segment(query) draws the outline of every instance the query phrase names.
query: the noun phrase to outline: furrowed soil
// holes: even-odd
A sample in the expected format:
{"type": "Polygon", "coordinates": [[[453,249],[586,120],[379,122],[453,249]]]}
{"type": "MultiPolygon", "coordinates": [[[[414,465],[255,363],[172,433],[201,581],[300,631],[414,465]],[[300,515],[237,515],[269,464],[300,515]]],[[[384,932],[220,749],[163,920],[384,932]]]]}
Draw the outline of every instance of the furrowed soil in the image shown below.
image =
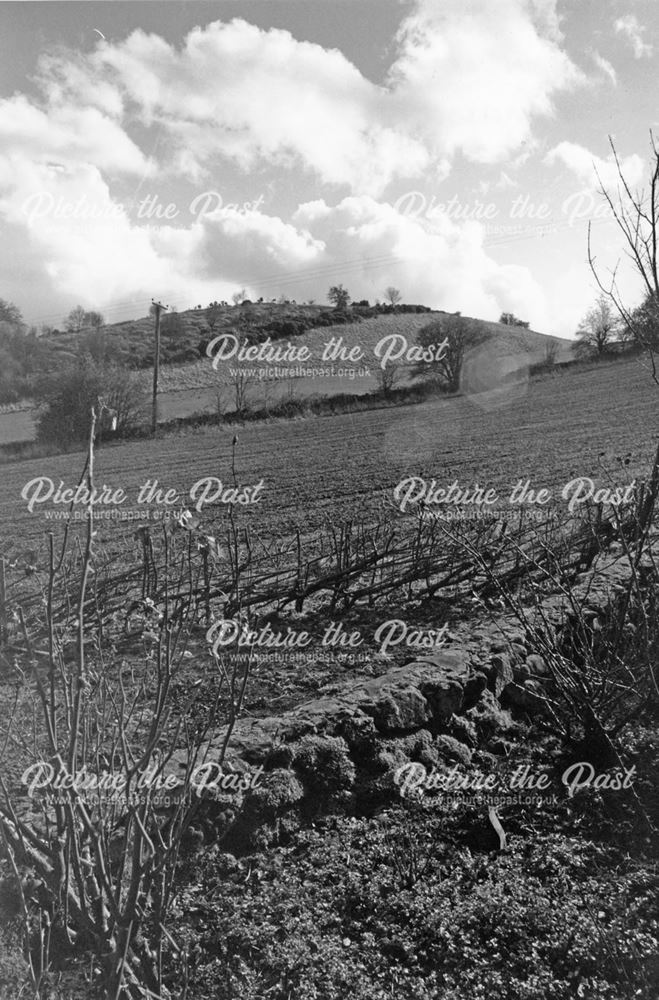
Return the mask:
{"type": "MultiPolygon", "coordinates": [[[[259,503],[236,507],[236,522],[272,537],[288,536],[297,528],[308,537],[328,522],[367,517],[381,504],[394,505],[393,490],[402,479],[416,474],[445,488],[456,480],[461,488],[495,488],[502,504],[520,479],[530,481],[532,488],[549,488],[557,499],[564,485],[577,476],[591,476],[598,486],[623,486],[645,473],[654,448],[658,390],[641,359],[629,359],[500,385],[498,389],[409,406],[298,420],[204,428],[98,448],[95,458],[95,485],[124,490],[128,498],[116,511],[125,520],[98,518],[99,538],[112,548],[135,532],[134,515],[148,513],[152,523],[168,505],[136,503],[138,492],[147,481],[179,494],[171,510],[194,509],[189,489],[202,478],[216,476],[227,486],[233,485],[232,444],[235,433],[235,481],[244,486],[263,482],[259,503]]],[[[75,488],[83,469],[85,456],[83,452],[6,464],[0,470],[1,553],[12,556],[29,550],[38,562],[45,557],[45,536],[52,531],[57,538],[63,532],[66,504],[36,503],[31,513],[21,494],[28,483],[40,477],[75,488]]],[[[205,529],[222,537],[228,525],[227,504],[213,503],[201,511],[205,529]]],[[[109,505],[97,508],[105,517],[109,505]]]]}

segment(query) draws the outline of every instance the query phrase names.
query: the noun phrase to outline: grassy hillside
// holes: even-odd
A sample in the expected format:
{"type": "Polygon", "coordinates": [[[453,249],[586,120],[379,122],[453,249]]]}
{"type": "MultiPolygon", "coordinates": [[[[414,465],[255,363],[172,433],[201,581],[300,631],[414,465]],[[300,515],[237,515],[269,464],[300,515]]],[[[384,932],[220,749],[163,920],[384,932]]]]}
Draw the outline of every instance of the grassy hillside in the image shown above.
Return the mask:
{"type": "MultiPolygon", "coordinates": [[[[410,347],[422,328],[446,315],[439,312],[401,312],[364,315],[373,311],[357,308],[340,323],[333,323],[337,313],[327,307],[271,303],[259,303],[240,306],[222,306],[213,317],[205,308],[178,313],[169,329],[170,317],[165,316],[161,346],[161,359],[159,420],[164,421],[202,414],[236,410],[234,378],[229,368],[244,367],[231,360],[214,365],[202,351],[210,339],[231,332],[241,344],[246,338],[271,339],[274,346],[282,348],[288,343],[309,347],[311,357],[307,367],[322,367],[323,373],[314,377],[290,377],[266,378],[264,373],[250,377],[247,398],[251,408],[268,410],[284,399],[371,393],[380,389],[378,361],[373,351],[380,340],[395,334],[403,335],[410,347]],[[328,373],[330,362],[322,360],[323,348],[332,339],[339,340],[347,349],[360,345],[364,359],[357,363],[335,360],[333,373],[328,373]]],[[[48,336],[42,362],[44,374],[73,364],[83,351],[90,351],[136,369],[146,397],[150,395],[154,337],[154,317],[144,317],[138,320],[106,326],[98,335],[86,333],[55,333],[48,336]]],[[[558,362],[571,359],[571,342],[524,329],[473,319],[488,343],[478,349],[479,368],[488,368],[488,384],[500,383],[512,372],[544,360],[548,344],[555,342],[558,362]]],[[[0,413],[0,443],[28,441],[34,437],[34,422],[29,412],[30,401],[21,402],[22,413],[0,413]]],[[[400,362],[396,385],[403,386],[411,382],[411,365],[400,362]]],[[[474,376],[467,371],[467,383],[474,376]]]]}
{"type": "MultiPolygon", "coordinates": [[[[396,314],[365,318],[361,321],[309,330],[295,340],[307,346],[312,354],[308,365],[329,365],[321,360],[325,345],[332,339],[340,338],[347,347],[360,346],[364,353],[364,362],[336,362],[336,367],[358,367],[361,363],[370,366],[373,377],[358,381],[359,388],[345,389],[347,379],[343,378],[341,391],[372,391],[377,382],[375,375],[377,365],[374,349],[380,340],[393,334],[403,334],[410,346],[415,343],[419,331],[432,322],[441,318],[441,313],[434,312],[427,314],[396,314]]],[[[472,320],[488,339],[496,340],[498,356],[510,356],[516,358],[516,367],[542,361],[548,343],[555,341],[558,349],[557,361],[568,361],[571,356],[571,341],[554,338],[533,331],[480,320],[472,320]]],[[[229,383],[231,379],[228,368],[236,363],[231,360],[220,364],[214,369],[209,359],[204,357],[190,364],[170,367],[163,371],[161,385],[163,391],[188,389],[229,383]]],[[[324,378],[312,386],[307,379],[296,379],[296,389],[304,394],[329,391],[324,378]]],[[[402,381],[406,380],[411,366],[402,363],[402,381]]],[[[235,335],[242,340],[240,331],[234,328],[235,335]]]]}
{"type": "MultiPolygon", "coordinates": [[[[229,331],[241,339],[251,337],[261,340],[268,336],[273,340],[302,339],[314,350],[314,356],[319,358],[323,345],[330,337],[342,335],[346,343],[360,342],[369,350],[383,336],[393,331],[404,333],[411,341],[421,327],[443,314],[418,307],[399,307],[396,313],[375,313],[374,307],[353,306],[341,323],[335,323],[336,312],[329,306],[247,301],[241,305],[221,305],[214,310],[197,308],[181,312],[162,312],[161,361],[165,364],[184,364],[199,357],[201,343],[229,331]]],[[[97,337],[124,363],[133,368],[147,367],[153,363],[154,318],[147,316],[105,326],[97,337]]],[[[512,347],[534,351],[544,347],[548,339],[556,339],[564,356],[569,349],[569,342],[527,330],[476,319],[475,323],[486,333],[502,337],[512,347]]],[[[56,331],[46,336],[46,341],[57,359],[63,363],[70,361],[94,340],[90,330],[77,333],[56,331]]]]}

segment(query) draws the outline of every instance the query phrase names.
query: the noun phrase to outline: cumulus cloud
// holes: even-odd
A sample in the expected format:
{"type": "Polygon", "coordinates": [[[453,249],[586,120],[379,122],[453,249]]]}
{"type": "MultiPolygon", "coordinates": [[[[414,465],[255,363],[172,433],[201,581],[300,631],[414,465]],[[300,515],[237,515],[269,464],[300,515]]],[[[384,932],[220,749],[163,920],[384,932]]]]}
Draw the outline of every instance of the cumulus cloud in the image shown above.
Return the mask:
{"type": "Polygon", "coordinates": [[[117,45],[101,44],[88,59],[86,83],[79,62],[73,70],[54,58],[42,70],[42,83],[52,93],[72,93],[72,80],[81,99],[101,101],[107,106],[130,105],[144,126],[158,125],[167,135],[171,157],[164,166],[200,180],[219,157],[228,157],[246,171],[263,162],[285,167],[302,166],[314,172],[323,183],[343,184],[362,190],[381,191],[393,176],[412,176],[429,167],[429,154],[422,142],[412,136],[390,114],[386,92],[365,78],[342,53],[294,38],[287,30],[263,30],[236,18],[229,23],[215,22],[190,32],[179,50],[154,34],[137,31],[117,45]],[[108,87],[99,91],[99,78],[108,81],[108,87]]]}
{"type": "Polygon", "coordinates": [[[436,152],[451,156],[459,150],[471,159],[488,164],[506,157],[531,136],[533,118],[553,113],[553,96],[583,81],[582,75],[559,45],[555,5],[547,1],[531,3],[526,0],[500,0],[495,5],[488,0],[421,0],[415,11],[403,22],[399,34],[400,53],[389,74],[393,100],[436,152]]]}
{"type": "Polygon", "coordinates": [[[645,42],[643,38],[644,28],[639,22],[636,16],[632,14],[628,14],[617,19],[614,23],[614,29],[617,34],[621,34],[631,46],[635,58],[639,59],[652,56],[653,52],[653,46],[649,43],[645,42]]]}
{"type": "Polygon", "coordinates": [[[475,161],[489,163],[503,158],[530,138],[535,117],[553,113],[552,97],[582,81],[580,73],[562,49],[555,0],[502,0],[494,6],[489,0],[420,0],[404,20],[397,39],[394,60],[384,87],[369,81],[341,52],[296,39],[285,29],[263,30],[238,18],[193,29],[178,48],[156,35],[137,30],[121,43],[102,43],[85,58],[58,53],[43,61],[39,78],[52,103],[78,102],[106,115],[132,114],[145,126],[158,125],[168,136],[169,168],[200,180],[219,157],[228,157],[246,171],[263,162],[286,167],[302,165],[325,183],[347,185],[353,193],[380,194],[392,179],[436,172],[440,178],[447,174],[451,159],[459,151],[475,161]]]}
{"type": "Polygon", "coordinates": [[[359,297],[381,298],[385,285],[392,284],[401,289],[407,301],[416,301],[447,310],[463,309],[467,302],[471,314],[494,319],[504,310],[521,312],[537,323],[545,320],[545,304],[541,290],[526,268],[497,264],[485,253],[483,228],[476,222],[458,226],[445,215],[439,215],[431,222],[399,213],[393,206],[363,196],[346,198],[332,208],[321,201],[301,205],[292,221],[312,233],[326,248],[320,260],[359,297]]]}
{"type": "MultiPolygon", "coordinates": [[[[565,141],[551,149],[544,160],[550,165],[560,161],[588,188],[599,188],[601,183],[606,188],[615,188],[618,181],[618,170],[612,154],[606,159],[597,156],[581,145],[565,141]]],[[[646,166],[642,157],[635,154],[620,159],[621,170],[631,188],[635,187],[641,183],[645,172],[646,166]]]]}
{"type": "MultiPolygon", "coordinates": [[[[511,186],[511,173],[537,148],[532,128],[539,117],[553,115],[555,98],[584,81],[564,50],[555,0],[419,0],[403,19],[387,77],[381,85],[368,80],[341,52],[296,39],[287,30],[264,30],[239,19],[194,28],[178,46],[141,30],[118,42],[100,41],[91,53],[55,50],[42,59],[35,79],[39,96],[16,95],[0,102],[0,216],[23,236],[24,260],[56,292],[99,307],[126,297],[162,295],[186,303],[228,297],[238,283],[255,295],[277,294],[288,285],[298,297],[319,297],[319,290],[343,279],[359,297],[377,298],[386,284],[395,283],[409,299],[492,318],[505,308],[541,325],[545,318],[542,294],[526,269],[497,265],[485,252],[481,226],[441,219],[431,224],[399,214],[383,200],[388,184],[400,178],[446,179],[457,155],[481,164],[497,164],[501,187],[511,186]],[[265,166],[317,178],[322,196],[302,206],[292,215],[222,208],[202,219],[151,228],[118,208],[117,179],[140,176],[199,182],[227,160],[245,173],[265,166]],[[97,216],[25,213],[26,200],[35,193],[65,204],[94,203],[97,216]],[[157,152],[146,155],[142,147],[159,136],[157,152]]],[[[555,156],[577,163],[577,154],[560,146],[555,156]]]]}
{"type": "Polygon", "coordinates": [[[32,162],[54,160],[70,163],[90,163],[103,170],[147,174],[153,170],[153,166],[117,122],[94,107],[84,105],[49,103],[40,108],[23,95],[18,94],[0,101],[0,144],[2,148],[1,158],[23,156],[32,162]]]}
{"type": "Polygon", "coordinates": [[[100,170],[88,164],[71,165],[30,163],[23,160],[19,170],[13,168],[7,176],[0,171],[0,215],[14,234],[10,253],[20,256],[22,269],[38,287],[42,309],[44,287],[50,288],[53,302],[78,301],[86,305],[105,309],[119,302],[130,303],[148,303],[152,295],[161,293],[189,304],[208,291],[210,283],[201,278],[194,267],[202,234],[199,225],[185,229],[169,226],[147,226],[135,224],[125,207],[114,200],[100,170]]]}

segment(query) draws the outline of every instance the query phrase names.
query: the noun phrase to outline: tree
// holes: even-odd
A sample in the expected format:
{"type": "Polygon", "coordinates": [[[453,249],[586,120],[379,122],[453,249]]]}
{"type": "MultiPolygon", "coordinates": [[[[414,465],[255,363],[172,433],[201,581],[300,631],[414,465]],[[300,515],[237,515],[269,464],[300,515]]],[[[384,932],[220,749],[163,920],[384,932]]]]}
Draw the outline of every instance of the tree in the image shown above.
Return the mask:
{"type": "Polygon", "coordinates": [[[330,287],[327,298],[335,307],[337,311],[345,311],[347,308],[350,301],[350,297],[348,292],[342,284],[330,287]]]}
{"type": "Polygon", "coordinates": [[[85,326],[90,327],[92,331],[98,332],[105,324],[104,316],[99,312],[92,310],[85,313],[85,326]]]}
{"type": "Polygon", "coordinates": [[[382,392],[385,398],[389,396],[393,390],[398,379],[400,371],[399,365],[392,361],[388,361],[383,369],[381,366],[377,371],[378,381],[382,392]]]}
{"type": "Polygon", "coordinates": [[[18,329],[23,329],[25,325],[23,319],[20,309],[13,303],[0,298],[0,324],[7,324],[13,328],[18,329]]]}
{"type": "Polygon", "coordinates": [[[205,313],[206,321],[209,329],[212,333],[216,325],[222,314],[222,307],[220,303],[216,301],[212,301],[208,306],[205,313]]]}
{"type": "Polygon", "coordinates": [[[104,324],[104,318],[99,312],[92,310],[87,312],[81,305],[77,305],[68,315],[64,321],[67,332],[74,333],[78,333],[85,329],[99,330],[104,324]]]}
{"type": "Polygon", "coordinates": [[[230,384],[234,391],[235,409],[238,414],[245,414],[249,411],[250,407],[249,391],[255,380],[253,376],[244,369],[236,369],[230,376],[230,384]]]}
{"type": "Polygon", "coordinates": [[[243,301],[247,298],[247,292],[244,287],[236,292],[232,296],[232,301],[234,306],[238,306],[243,301]]]}
{"type": "Polygon", "coordinates": [[[503,325],[514,326],[529,329],[529,322],[521,320],[512,313],[508,312],[502,312],[498,322],[503,325]]]}
{"type": "Polygon", "coordinates": [[[75,306],[64,320],[65,329],[69,332],[77,333],[81,331],[85,324],[85,319],[86,313],[84,308],[80,305],[75,306]]]}
{"type": "Polygon", "coordinates": [[[401,294],[399,290],[393,286],[388,286],[385,291],[385,298],[391,305],[394,309],[400,303],[402,298],[401,294]]]}
{"type": "Polygon", "coordinates": [[[595,355],[599,357],[607,353],[612,342],[618,339],[620,321],[609,298],[601,294],[582,320],[577,331],[577,341],[575,345],[575,351],[582,356],[595,355]]]}
{"type": "Polygon", "coordinates": [[[655,317],[659,316],[659,148],[651,131],[650,136],[652,156],[648,191],[632,191],[621,165],[612,137],[608,137],[617,170],[616,194],[610,193],[598,174],[599,192],[606,203],[623,238],[627,255],[641,281],[645,296],[641,307],[631,308],[625,304],[617,283],[618,265],[605,278],[593,253],[591,224],[588,229],[588,255],[590,266],[601,292],[614,306],[624,326],[623,339],[637,343],[648,351],[651,360],[653,380],[659,385],[654,352],[657,347],[655,317]]]}
{"type": "Polygon", "coordinates": [[[621,339],[627,343],[655,350],[659,349],[659,300],[656,296],[648,294],[640,306],[633,310],[630,316],[632,324],[622,323],[620,333],[621,339]]]}
{"type": "Polygon", "coordinates": [[[42,381],[36,388],[35,397],[40,409],[37,425],[37,436],[39,440],[64,445],[85,440],[88,430],[89,415],[92,407],[98,407],[98,402],[101,398],[107,407],[116,413],[116,430],[118,434],[125,433],[139,422],[145,403],[144,393],[135,377],[125,370],[113,365],[96,363],[87,355],[75,366],[42,381]]]}
{"type": "Polygon", "coordinates": [[[435,347],[434,360],[417,362],[412,373],[414,378],[437,379],[451,392],[458,392],[463,362],[467,351],[482,342],[486,337],[480,326],[472,320],[455,314],[442,316],[421,329],[417,337],[417,344],[424,348],[435,347]],[[442,351],[438,349],[443,344],[442,351]]]}

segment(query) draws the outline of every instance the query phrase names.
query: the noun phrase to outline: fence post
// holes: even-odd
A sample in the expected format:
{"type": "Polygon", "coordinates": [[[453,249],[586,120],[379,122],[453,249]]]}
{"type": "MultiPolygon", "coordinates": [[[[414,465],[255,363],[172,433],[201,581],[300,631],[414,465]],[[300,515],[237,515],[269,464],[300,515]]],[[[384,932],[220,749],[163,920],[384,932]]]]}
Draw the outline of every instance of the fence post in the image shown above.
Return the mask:
{"type": "Polygon", "coordinates": [[[6,566],[4,558],[0,558],[0,647],[6,645],[8,637],[8,617],[6,599],[6,566]]]}

